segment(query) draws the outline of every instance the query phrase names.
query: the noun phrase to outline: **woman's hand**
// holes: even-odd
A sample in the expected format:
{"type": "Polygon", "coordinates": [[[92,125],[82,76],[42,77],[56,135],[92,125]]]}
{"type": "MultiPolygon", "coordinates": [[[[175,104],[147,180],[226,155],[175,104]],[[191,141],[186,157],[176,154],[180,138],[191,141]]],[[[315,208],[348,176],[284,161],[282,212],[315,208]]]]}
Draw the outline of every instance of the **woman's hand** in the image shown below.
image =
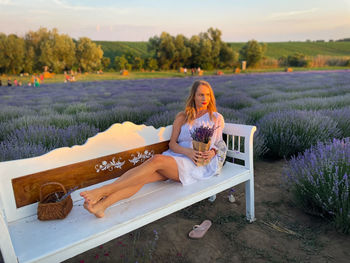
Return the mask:
{"type": "Polygon", "coordinates": [[[203,152],[197,151],[191,148],[187,148],[187,154],[186,154],[196,165],[198,161],[198,160],[203,157],[203,152]]]}
{"type": "Polygon", "coordinates": [[[210,149],[209,151],[201,152],[201,157],[205,160],[211,160],[216,154],[214,150],[210,149]]]}

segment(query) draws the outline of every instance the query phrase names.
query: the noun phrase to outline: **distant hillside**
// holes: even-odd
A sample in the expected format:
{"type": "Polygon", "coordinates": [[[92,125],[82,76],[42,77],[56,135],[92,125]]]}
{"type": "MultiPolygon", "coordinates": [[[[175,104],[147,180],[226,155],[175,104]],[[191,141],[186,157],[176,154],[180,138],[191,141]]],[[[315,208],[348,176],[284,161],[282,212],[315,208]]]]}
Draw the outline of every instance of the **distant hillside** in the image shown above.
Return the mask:
{"type": "Polygon", "coordinates": [[[147,42],[137,42],[111,41],[93,41],[97,44],[102,46],[101,47],[104,52],[104,56],[110,58],[112,62],[116,56],[120,56],[125,53],[130,52],[137,55],[138,56],[142,57],[146,57],[148,56],[147,47],[147,42]]]}
{"type": "MultiPolygon", "coordinates": [[[[299,52],[304,54],[307,56],[315,56],[319,55],[336,56],[350,56],[350,42],[272,42],[267,44],[267,50],[265,55],[268,57],[275,58],[277,59],[283,55],[287,56],[299,52]]],[[[239,51],[239,49],[246,43],[228,43],[235,51],[239,51]]]]}
{"type": "MultiPolygon", "coordinates": [[[[350,42],[272,42],[267,44],[267,50],[265,56],[278,59],[280,57],[284,55],[287,56],[295,53],[300,52],[308,56],[326,55],[329,56],[350,56],[350,42]]],[[[146,57],[149,55],[147,51],[147,42],[142,42],[102,41],[93,41],[97,44],[101,45],[104,52],[104,56],[111,58],[111,61],[113,61],[115,57],[127,52],[131,52],[138,55],[142,57],[146,57]]],[[[228,43],[235,51],[239,51],[239,49],[246,43],[228,43]]]]}

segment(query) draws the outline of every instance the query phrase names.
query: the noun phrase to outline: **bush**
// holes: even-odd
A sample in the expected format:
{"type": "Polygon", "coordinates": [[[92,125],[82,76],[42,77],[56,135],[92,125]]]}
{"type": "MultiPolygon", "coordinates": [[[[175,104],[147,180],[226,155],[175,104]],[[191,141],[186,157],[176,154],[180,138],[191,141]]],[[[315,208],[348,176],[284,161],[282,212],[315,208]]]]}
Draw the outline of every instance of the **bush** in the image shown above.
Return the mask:
{"type": "Polygon", "coordinates": [[[167,111],[160,113],[152,115],[145,123],[146,125],[150,125],[156,128],[163,127],[165,127],[169,125],[172,125],[174,121],[176,114],[180,111],[176,110],[171,110],[173,111],[167,111]]]}
{"type": "Polygon", "coordinates": [[[10,160],[13,159],[31,157],[45,153],[56,148],[68,146],[80,145],[86,142],[88,138],[96,134],[99,130],[86,124],[78,124],[63,128],[57,128],[53,126],[31,126],[20,128],[15,130],[6,137],[4,141],[0,142],[0,161],[10,160]]]}
{"type": "Polygon", "coordinates": [[[241,60],[243,60],[247,61],[247,66],[249,67],[253,67],[257,65],[261,60],[264,56],[264,54],[267,48],[266,44],[259,44],[256,40],[252,40],[250,41],[249,41],[241,48],[239,52],[241,57],[241,60]]]}
{"type": "Polygon", "coordinates": [[[337,109],[320,111],[321,114],[322,112],[322,115],[325,115],[331,118],[337,122],[337,127],[342,133],[341,137],[346,138],[346,137],[350,137],[350,107],[346,107],[346,108],[337,109]]]}
{"type": "Polygon", "coordinates": [[[305,55],[300,53],[296,53],[293,55],[288,56],[287,60],[287,64],[290,66],[295,67],[306,67],[310,66],[310,61],[308,61],[305,55]]]}
{"type": "Polygon", "coordinates": [[[240,109],[252,106],[256,103],[256,100],[250,97],[246,94],[242,92],[236,91],[232,91],[231,94],[224,96],[220,96],[217,100],[217,105],[224,107],[235,109],[240,109]]]}
{"type": "Polygon", "coordinates": [[[306,211],[332,220],[337,228],[346,233],[350,233],[350,201],[349,194],[350,186],[349,182],[350,170],[350,138],[340,140],[334,139],[332,143],[319,143],[304,152],[304,153],[292,158],[288,163],[288,167],[284,173],[286,185],[291,190],[296,201],[306,211]]]}
{"type": "Polygon", "coordinates": [[[298,111],[292,110],[290,111],[282,111],[268,114],[259,120],[257,125],[264,136],[266,140],[266,145],[269,150],[267,154],[272,157],[277,158],[289,157],[311,147],[313,145],[317,144],[318,141],[324,142],[341,136],[341,133],[337,127],[337,123],[330,118],[322,115],[316,112],[308,111],[298,111]]]}

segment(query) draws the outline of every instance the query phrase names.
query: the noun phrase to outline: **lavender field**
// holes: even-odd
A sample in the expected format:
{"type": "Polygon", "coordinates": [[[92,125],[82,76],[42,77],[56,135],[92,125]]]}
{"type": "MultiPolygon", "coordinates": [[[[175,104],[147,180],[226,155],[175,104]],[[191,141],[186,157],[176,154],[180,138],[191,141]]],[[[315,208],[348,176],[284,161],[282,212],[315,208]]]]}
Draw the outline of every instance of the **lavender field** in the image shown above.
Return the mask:
{"type": "MultiPolygon", "coordinates": [[[[38,88],[30,87],[0,87],[0,161],[26,158],[43,154],[55,148],[85,143],[86,139],[108,128],[113,124],[126,121],[158,127],[171,124],[177,112],[183,109],[185,99],[191,85],[196,78],[184,78],[110,81],[77,83],[68,83],[44,85],[38,88]]],[[[350,71],[344,71],[256,74],[221,76],[208,76],[201,78],[209,81],[214,89],[217,100],[218,109],[228,122],[258,125],[259,132],[255,136],[255,151],[256,157],[282,158],[291,156],[306,149],[320,141],[326,142],[336,138],[350,137],[350,71]]]]}

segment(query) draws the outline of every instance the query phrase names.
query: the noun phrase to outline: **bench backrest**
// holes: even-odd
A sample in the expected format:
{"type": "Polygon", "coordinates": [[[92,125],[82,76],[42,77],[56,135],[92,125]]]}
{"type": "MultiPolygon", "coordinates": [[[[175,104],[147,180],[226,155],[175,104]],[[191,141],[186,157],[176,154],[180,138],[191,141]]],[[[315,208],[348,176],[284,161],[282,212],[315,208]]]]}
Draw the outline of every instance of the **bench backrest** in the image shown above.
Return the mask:
{"type": "Polygon", "coordinates": [[[156,130],[153,126],[137,125],[130,122],[125,122],[122,124],[114,124],[107,130],[88,139],[84,145],[60,148],[38,157],[4,162],[0,162],[0,199],[2,203],[0,206],[4,211],[7,221],[10,222],[28,216],[36,214],[36,203],[39,199],[40,186],[46,182],[54,181],[62,183],[68,190],[76,186],[81,188],[107,180],[112,179],[120,175],[122,170],[126,170],[139,164],[146,159],[150,158],[155,153],[162,152],[168,148],[168,141],[171,135],[172,126],[163,127],[156,130]]]}
{"type": "MultiPolygon", "coordinates": [[[[82,188],[118,177],[127,170],[143,162],[154,154],[163,152],[167,149],[172,129],[171,125],[157,129],[151,126],[137,125],[130,122],[125,122],[121,124],[114,124],[107,130],[88,139],[84,145],[60,148],[38,157],[4,162],[0,162],[0,208],[5,215],[8,222],[36,214],[37,205],[36,203],[39,199],[40,186],[45,183],[53,181],[62,183],[68,190],[75,187],[82,188]]],[[[227,156],[244,161],[244,165],[248,169],[252,169],[252,151],[244,140],[251,140],[256,127],[226,123],[223,131],[227,134],[226,141],[229,147],[227,156]]],[[[80,199],[80,195],[74,195],[73,201],[80,199]]]]}

